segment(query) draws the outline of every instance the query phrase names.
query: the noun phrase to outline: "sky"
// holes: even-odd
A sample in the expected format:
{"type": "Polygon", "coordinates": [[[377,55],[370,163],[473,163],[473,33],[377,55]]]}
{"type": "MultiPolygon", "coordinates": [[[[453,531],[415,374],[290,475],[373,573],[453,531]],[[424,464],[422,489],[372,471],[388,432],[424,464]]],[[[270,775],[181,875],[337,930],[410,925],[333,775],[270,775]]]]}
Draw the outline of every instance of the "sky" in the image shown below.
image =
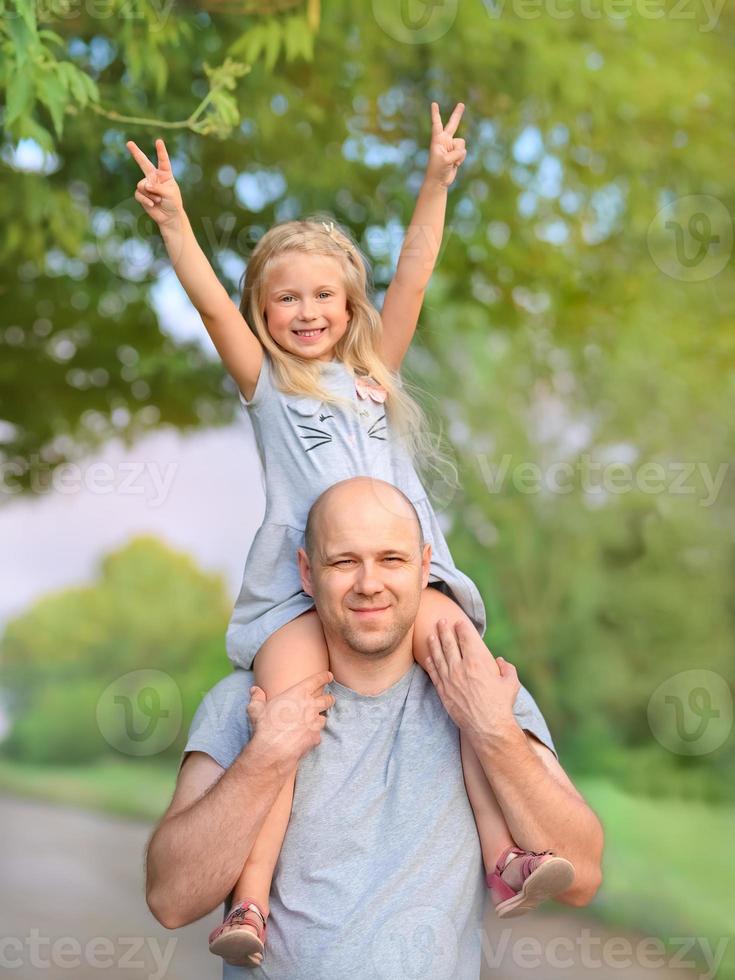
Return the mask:
{"type": "Polygon", "coordinates": [[[25,495],[0,507],[0,540],[4,543],[0,560],[0,626],[43,594],[93,580],[98,559],[139,533],[154,534],[174,547],[193,555],[204,569],[223,573],[233,600],[239,588],[247,552],[265,511],[260,468],[250,424],[244,413],[233,426],[184,435],[172,429],[157,430],[127,450],[116,440],[76,469],[67,469],[63,480],[47,492],[25,495]]]}

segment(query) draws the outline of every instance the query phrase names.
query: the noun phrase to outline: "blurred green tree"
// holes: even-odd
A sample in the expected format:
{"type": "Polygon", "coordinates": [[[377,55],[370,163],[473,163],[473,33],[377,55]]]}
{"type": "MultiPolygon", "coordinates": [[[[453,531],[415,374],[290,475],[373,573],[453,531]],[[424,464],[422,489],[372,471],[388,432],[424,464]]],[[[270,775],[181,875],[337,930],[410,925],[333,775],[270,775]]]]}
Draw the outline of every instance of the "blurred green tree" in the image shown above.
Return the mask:
{"type": "Polygon", "coordinates": [[[81,762],[115,751],[102,736],[96,721],[97,704],[103,691],[113,682],[134,671],[153,670],[166,673],[181,692],[183,723],[178,737],[168,749],[169,755],[180,751],[189,721],[203,694],[231,669],[224,650],[224,634],[231,606],[221,577],[204,572],[187,556],[150,537],[140,537],[103,559],[96,582],[83,588],[68,589],[41,599],[29,611],[9,622],[0,641],[0,659],[3,665],[3,685],[10,694],[13,725],[2,752],[32,762],[81,762]]]}

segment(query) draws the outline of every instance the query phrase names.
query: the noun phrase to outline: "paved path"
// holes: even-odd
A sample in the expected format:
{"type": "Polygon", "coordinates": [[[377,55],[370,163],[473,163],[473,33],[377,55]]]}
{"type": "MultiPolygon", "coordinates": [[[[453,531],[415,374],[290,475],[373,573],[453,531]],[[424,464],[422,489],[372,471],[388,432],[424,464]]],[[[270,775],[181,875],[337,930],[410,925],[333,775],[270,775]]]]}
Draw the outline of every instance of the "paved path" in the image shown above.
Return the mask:
{"type": "MultiPolygon", "coordinates": [[[[219,911],[173,934],[160,927],[145,906],[143,886],[143,850],[151,829],[147,824],[7,797],[0,797],[0,924],[0,974],[20,980],[221,980],[220,963],[207,952],[206,935],[219,920],[219,911]]],[[[557,913],[502,921],[488,913],[483,936],[484,959],[483,980],[552,980],[557,977],[575,980],[583,975],[602,980],[689,980],[698,974],[680,968],[650,967],[634,953],[640,937],[603,928],[594,921],[556,907],[557,913]],[[620,967],[626,958],[625,941],[631,945],[627,957],[635,965],[620,967]],[[618,951],[609,944],[618,935],[618,951]]]]}

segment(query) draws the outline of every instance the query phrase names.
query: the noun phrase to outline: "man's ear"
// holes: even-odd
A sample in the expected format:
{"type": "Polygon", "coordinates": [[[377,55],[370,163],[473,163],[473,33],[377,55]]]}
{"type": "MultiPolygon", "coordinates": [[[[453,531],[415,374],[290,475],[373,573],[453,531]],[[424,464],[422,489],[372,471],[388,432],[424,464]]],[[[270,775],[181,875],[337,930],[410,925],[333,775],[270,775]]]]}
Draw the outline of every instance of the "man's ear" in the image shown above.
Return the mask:
{"type": "Polygon", "coordinates": [[[309,595],[313,597],[311,577],[311,569],[309,559],[304,549],[300,547],[297,551],[297,556],[299,572],[303,590],[309,595]]]}
{"type": "Polygon", "coordinates": [[[422,556],[422,589],[427,587],[430,572],[431,554],[431,544],[427,542],[423,547],[422,556]]]}

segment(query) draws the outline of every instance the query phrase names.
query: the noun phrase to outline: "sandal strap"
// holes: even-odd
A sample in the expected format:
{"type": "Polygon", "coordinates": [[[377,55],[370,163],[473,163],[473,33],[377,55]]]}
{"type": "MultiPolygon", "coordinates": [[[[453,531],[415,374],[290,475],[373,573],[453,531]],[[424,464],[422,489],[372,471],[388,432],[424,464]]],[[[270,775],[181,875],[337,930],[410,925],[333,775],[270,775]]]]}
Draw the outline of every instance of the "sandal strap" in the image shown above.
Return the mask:
{"type": "Polygon", "coordinates": [[[225,921],[228,925],[238,921],[243,922],[249,912],[253,912],[261,919],[262,927],[256,927],[260,933],[264,932],[266,925],[266,918],[257,904],[251,899],[245,899],[231,909],[225,921]]]}
{"type": "Polygon", "coordinates": [[[535,852],[523,849],[517,846],[510,846],[501,854],[495,868],[494,874],[500,876],[509,862],[507,857],[511,854],[524,857],[524,871],[529,860],[533,857],[537,857],[554,854],[549,850],[541,852],[535,852]]]}

